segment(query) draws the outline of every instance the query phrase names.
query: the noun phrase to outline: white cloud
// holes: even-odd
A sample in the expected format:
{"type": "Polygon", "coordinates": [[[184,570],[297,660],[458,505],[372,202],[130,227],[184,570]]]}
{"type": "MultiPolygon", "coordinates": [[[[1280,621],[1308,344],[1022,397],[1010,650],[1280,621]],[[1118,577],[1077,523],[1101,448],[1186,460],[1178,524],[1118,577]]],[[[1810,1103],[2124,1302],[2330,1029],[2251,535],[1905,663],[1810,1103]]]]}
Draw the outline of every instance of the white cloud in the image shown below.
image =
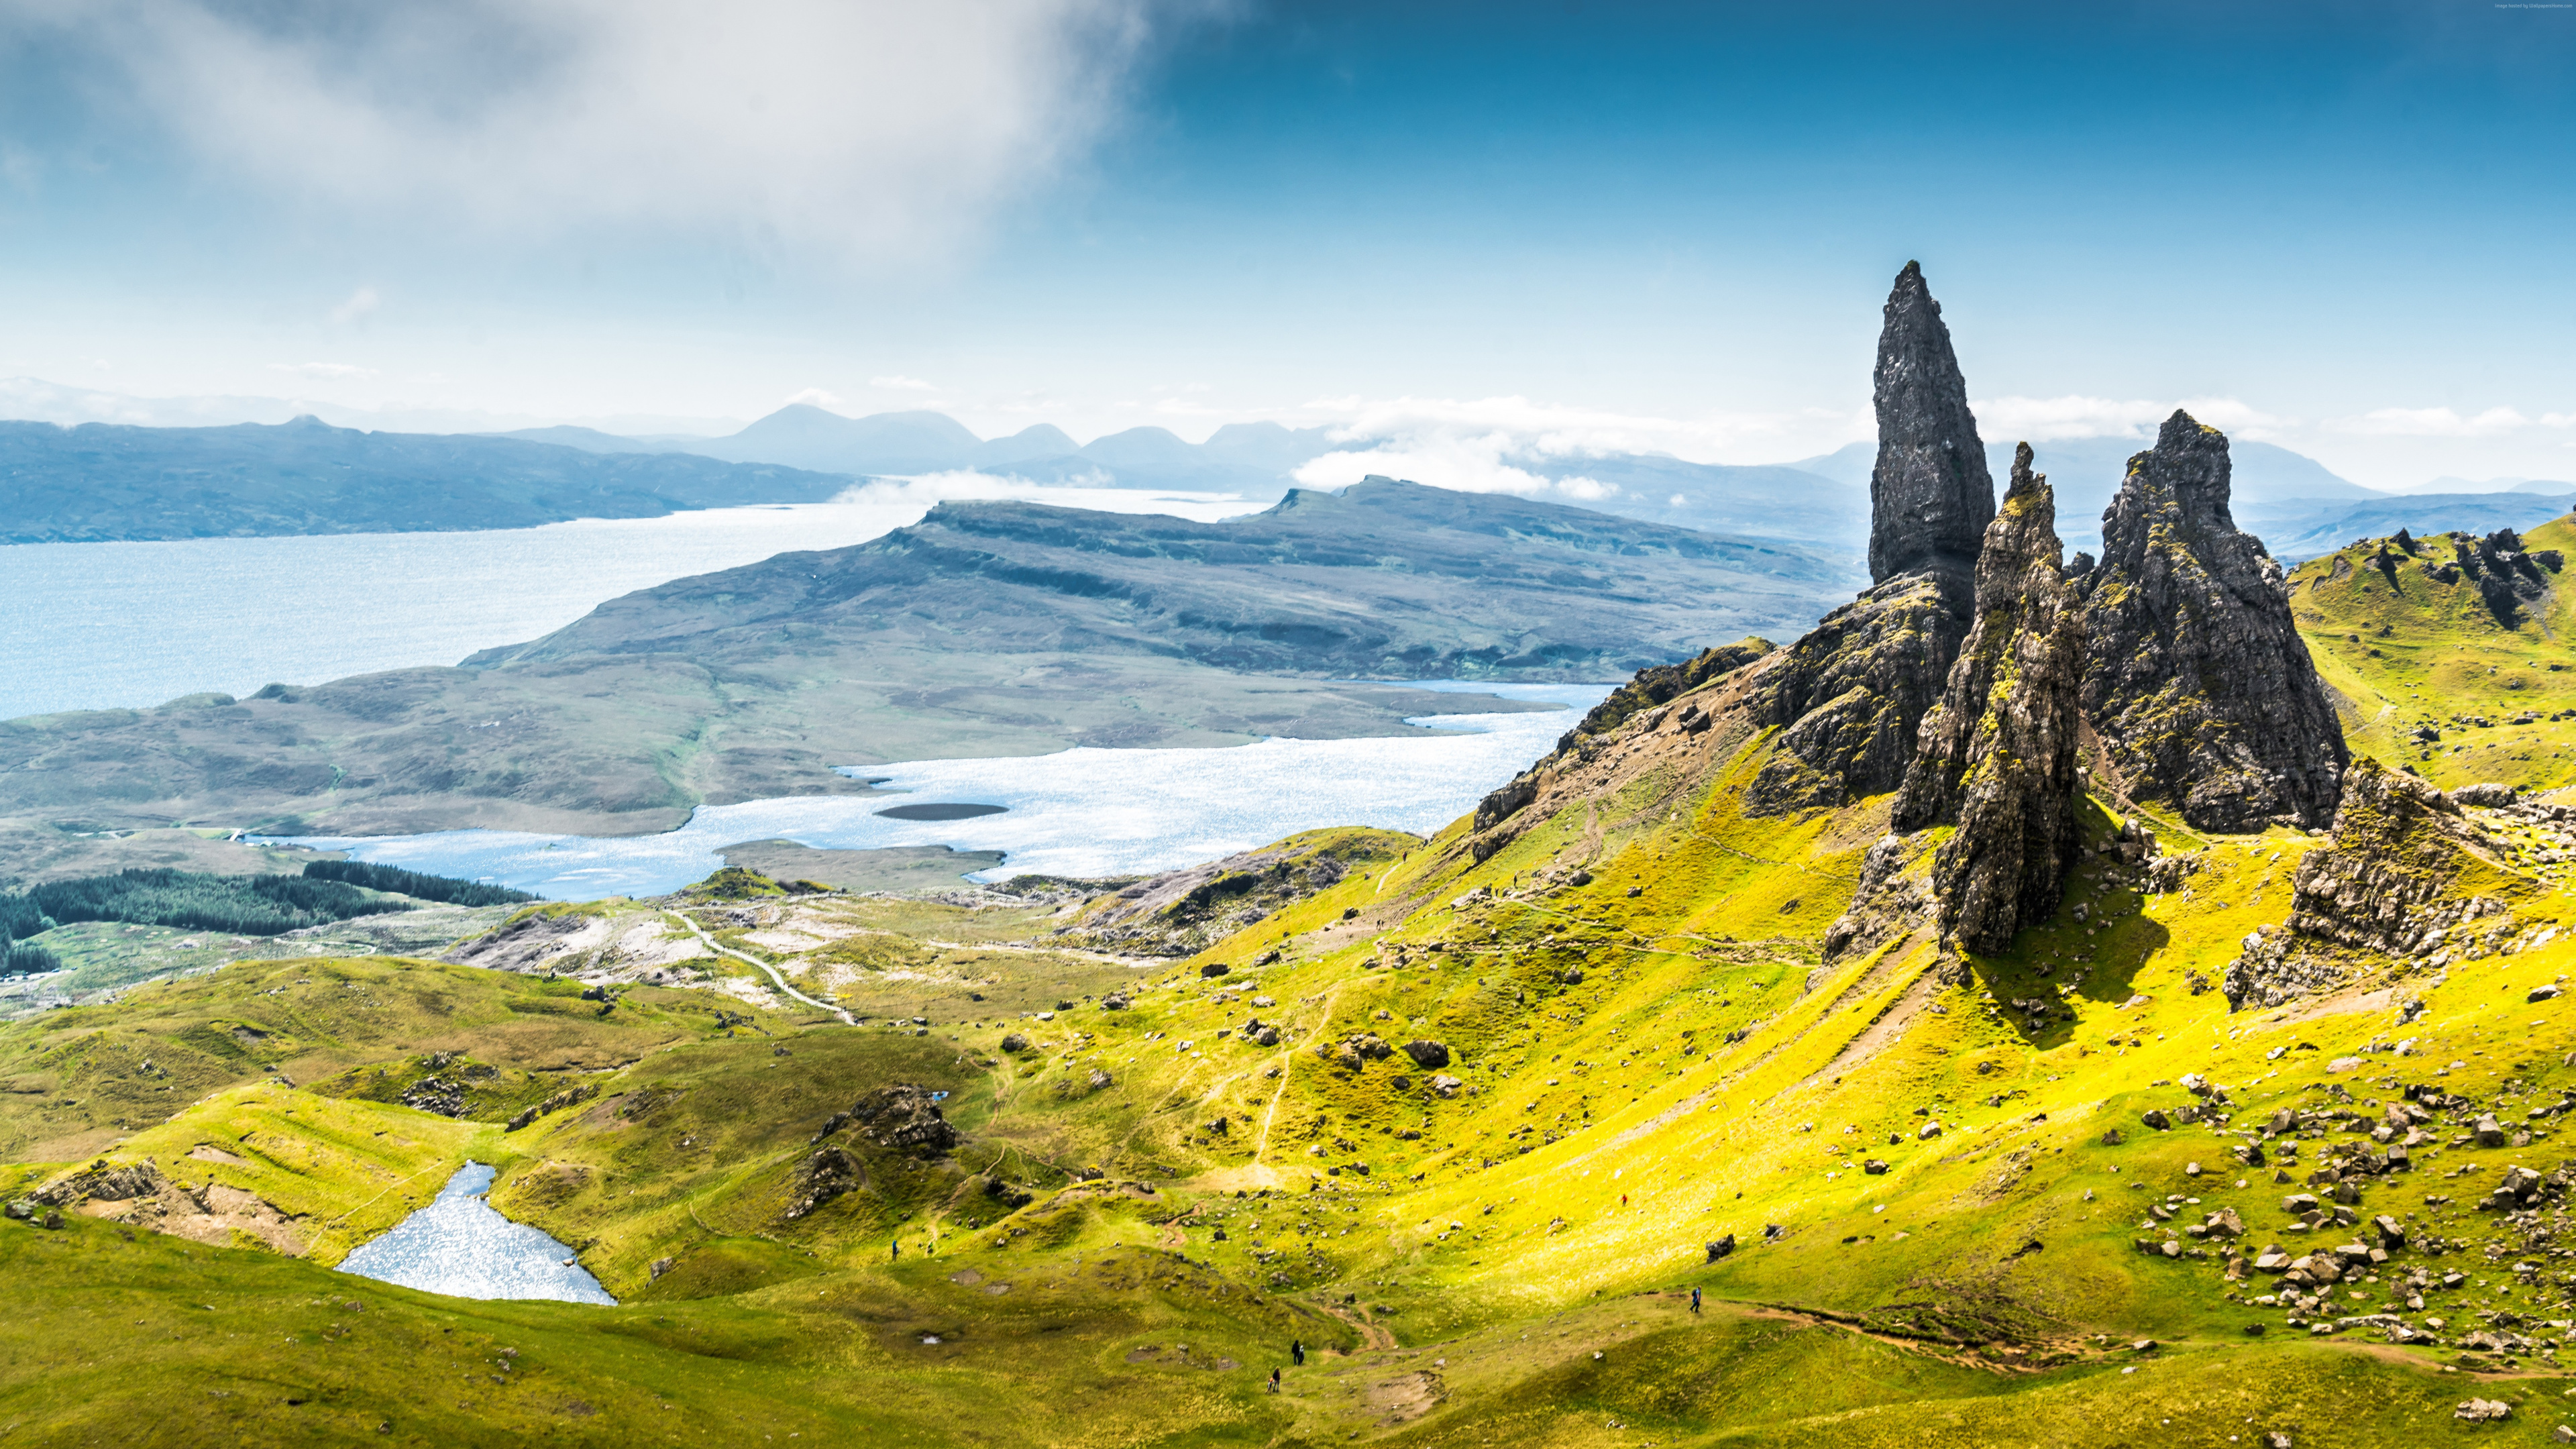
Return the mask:
{"type": "Polygon", "coordinates": [[[1310,487],[1341,488],[1373,473],[1458,491],[1538,496],[1555,495],[1593,502],[1619,491],[1614,486],[1580,475],[1551,480],[1505,460],[1515,449],[1513,435],[1498,431],[1479,434],[1427,433],[1361,450],[1338,450],[1309,461],[1294,471],[1295,480],[1310,487]]]}
{"type": "Polygon", "coordinates": [[[2353,418],[2336,419],[2330,426],[2336,431],[2372,436],[2452,437],[2463,438],[2495,437],[2535,427],[2562,428],[2576,426],[2576,414],[2550,413],[2534,420],[2514,408],[2498,406],[2466,416],[2451,407],[2413,408],[2379,408],[2353,418]]]}
{"type": "Polygon", "coordinates": [[[335,324],[344,326],[360,321],[377,311],[381,305],[380,294],[371,286],[362,286],[330,311],[329,318],[335,324]]]}
{"type": "Polygon", "coordinates": [[[1508,451],[1549,459],[1620,453],[1664,452],[1695,462],[1740,462],[1827,450],[1871,433],[1869,417],[1815,407],[1785,414],[1714,413],[1690,420],[1535,402],[1519,395],[1469,400],[1407,397],[1388,400],[1320,399],[1307,403],[1305,412],[1340,417],[1339,437],[1376,438],[1427,435],[1468,438],[1492,435],[1510,439],[1508,451]]]}
{"type": "Polygon", "coordinates": [[[336,208],[357,205],[409,224],[478,226],[491,237],[661,225],[760,251],[799,245],[853,260],[934,258],[1026,185],[1077,161],[1115,119],[1133,63],[1162,15],[1206,8],[1206,0],[744,0],[534,0],[347,6],[304,0],[254,6],[204,0],[0,0],[13,29],[50,32],[103,74],[102,114],[147,107],[207,167],[336,208]]]}
{"type": "Polygon", "coordinates": [[[869,381],[870,387],[887,390],[929,392],[937,390],[936,385],[928,381],[900,375],[872,376],[869,381]]]}
{"type": "Polygon", "coordinates": [[[2293,424],[2292,420],[2270,415],[2232,398],[2199,397],[2176,400],[2119,400],[2076,395],[2047,398],[2013,396],[1971,401],[1980,431],[1989,441],[2041,441],[2097,437],[2152,439],[2157,427],[2179,407],[2205,424],[2254,439],[2268,440],[2293,424]]]}
{"type": "Polygon", "coordinates": [[[847,408],[843,400],[835,394],[819,387],[809,387],[788,396],[782,400],[781,406],[804,404],[830,411],[847,413],[847,408]]]}
{"type": "Polygon", "coordinates": [[[380,375],[377,369],[351,364],[320,362],[308,362],[299,364],[273,363],[269,365],[270,370],[316,381],[351,381],[371,379],[380,375]]]}

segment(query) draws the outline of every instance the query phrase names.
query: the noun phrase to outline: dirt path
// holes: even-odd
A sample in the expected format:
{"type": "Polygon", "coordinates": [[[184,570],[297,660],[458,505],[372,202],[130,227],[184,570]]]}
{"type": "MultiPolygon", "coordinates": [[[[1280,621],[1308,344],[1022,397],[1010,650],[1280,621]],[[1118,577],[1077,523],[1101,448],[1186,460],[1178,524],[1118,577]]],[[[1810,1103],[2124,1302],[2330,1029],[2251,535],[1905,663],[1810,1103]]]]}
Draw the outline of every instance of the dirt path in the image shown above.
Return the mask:
{"type": "Polygon", "coordinates": [[[782,994],[832,1015],[844,1024],[855,1025],[850,1012],[805,995],[789,985],[783,975],[769,963],[747,954],[719,944],[691,918],[679,912],[665,912],[681,923],[711,952],[754,966],[768,976],[782,994]]]}
{"type": "Polygon", "coordinates": [[[1362,1316],[1328,1300],[1314,1306],[1351,1327],[1363,1338],[1363,1351],[1380,1351],[1393,1350],[1400,1347],[1389,1330],[1368,1321],[1362,1316]]]}

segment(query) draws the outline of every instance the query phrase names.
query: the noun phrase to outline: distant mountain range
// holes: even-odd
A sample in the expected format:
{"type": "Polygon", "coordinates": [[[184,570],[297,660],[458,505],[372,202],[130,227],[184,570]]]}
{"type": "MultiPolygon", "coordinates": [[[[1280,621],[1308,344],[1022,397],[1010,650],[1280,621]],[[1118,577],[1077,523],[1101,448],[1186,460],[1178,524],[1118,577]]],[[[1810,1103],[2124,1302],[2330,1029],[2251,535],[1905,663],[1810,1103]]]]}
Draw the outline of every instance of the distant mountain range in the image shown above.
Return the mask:
{"type": "Polygon", "coordinates": [[[474,435],[367,433],[302,418],[283,424],[188,428],[0,422],[0,542],[17,543],[516,528],[580,517],[648,517],[707,507],[826,500],[850,486],[846,477],[669,452],[605,453],[474,435]]]}
{"type": "MultiPolygon", "coordinates": [[[[0,422],[0,543],[523,527],[578,517],[640,517],[705,507],[821,501],[866,478],[974,470],[1042,484],[1275,495],[1294,485],[1297,469],[1330,452],[1368,453],[1378,441],[1268,422],[1227,424],[1196,445],[1161,427],[1137,427],[1081,443],[1050,423],[987,440],[941,412],[901,411],[854,418],[794,403],[728,436],[630,435],[560,425],[496,434],[362,432],[304,417],[282,424],[185,427],[0,422]]],[[[1857,554],[1864,545],[1874,444],[1861,443],[1778,466],[1700,464],[1657,453],[1507,456],[1503,462],[1557,485],[1585,508],[1642,521],[1857,554]]],[[[2436,480],[2450,489],[2393,495],[2352,484],[2313,459],[2268,443],[2234,442],[2234,500],[2240,517],[2286,559],[2310,557],[2350,537],[2405,527],[2522,527],[2554,515],[2576,484],[2534,479],[2436,480]]],[[[2060,532],[2069,550],[2099,548],[2098,522],[2140,441],[2093,437],[2037,444],[2038,466],[2056,486],[2060,532]]],[[[2008,473],[2012,439],[1987,443],[1994,476],[2008,473]]]]}

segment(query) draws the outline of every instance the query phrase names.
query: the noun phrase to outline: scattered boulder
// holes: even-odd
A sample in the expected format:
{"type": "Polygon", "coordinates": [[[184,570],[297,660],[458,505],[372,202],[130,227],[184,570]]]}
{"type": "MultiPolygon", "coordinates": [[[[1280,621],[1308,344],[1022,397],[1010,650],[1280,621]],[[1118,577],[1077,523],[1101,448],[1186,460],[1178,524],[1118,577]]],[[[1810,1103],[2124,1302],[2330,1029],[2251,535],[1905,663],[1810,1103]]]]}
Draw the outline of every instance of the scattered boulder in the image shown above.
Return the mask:
{"type": "Polygon", "coordinates": [[[1465,1085],[1461,1079],[1445,1074],[1437,1074],[1430,1078],[1428,1084],[1434,1094],[1445,1099],[1456,1097],[1465,1085]]]}
{"type": "Polygon", "coordinates": [[[451,1118],[460,1117],[465,1109],[468,1088],[464,1083],[433,1074],[403,1089],[399,1099],[403,1105],[451,1118]]]}
{"type": "Polygon", "coordinates": [[[1407,1043],[1403,1050],[1420,1069],[1431,1070],[1449,1066],[1452,1054],[1445,1044],[1434,1040],[1422,1039],[1407,1043]]]}
{"type": "Polygon", "coordinates": [[[1707,1263],[1715,1263],[1729,1256],[1736,1250],[1737,1242],[1735,1235],[1730,1233],[1721,1238],[1705,1244],[1707,1263]]]}
{"type": "Polygon", "coordinates": [[[2512,1405],[2502,1401],[2473,1398],[2458,1405],[2454,1413],[2455,1419],[2471,1422],[2501,1422],[2511,1417],[2512,1405]]]}
{"type": "Polygon", "coordinates": [[[2520,797],[2514,787],[2500,783],[2488,782],[2459,787],[2449,792],[2451,799],[2460,805],[2484,808],[2499,808],[2515,804],[2520,797]]]}
{"type": "Polygon", "coordinates": [[[1005,1033],[999,1044],[999,1049],[1006,1054],[1017,1054],[1025,1052],[1030,1049],[1030,1041],[1026,1036],[1018,1032],[1005,1033]]]}
{"type": "Polygon", "coordinates": [[[1229,974],[1231,968],[1223,963],[1208,963],[1200,968],[1199,973],[1202,978],[1207,979],[1219,978],[1229,974]]]}

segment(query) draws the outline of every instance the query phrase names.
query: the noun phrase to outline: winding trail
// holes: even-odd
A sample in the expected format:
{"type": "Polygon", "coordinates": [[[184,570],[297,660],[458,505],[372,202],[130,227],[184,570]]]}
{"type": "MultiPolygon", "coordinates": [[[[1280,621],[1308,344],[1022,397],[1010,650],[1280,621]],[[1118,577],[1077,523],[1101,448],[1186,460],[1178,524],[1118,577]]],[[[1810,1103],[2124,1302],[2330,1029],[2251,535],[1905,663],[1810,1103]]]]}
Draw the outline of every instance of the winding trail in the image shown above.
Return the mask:
{"type": "Polygon", "coordinates": [[[712,952],[756,967],[771,979],[779,991],[789,997],[830,1014],[846,1025],[855,1025],[850,1013],[843,1009],[805,995],[789,985],[783,975],[769,963],[748,954],[720,945],[695,921],[682,912],[664,912],[679,921],[705,946],[712,952]]]}

